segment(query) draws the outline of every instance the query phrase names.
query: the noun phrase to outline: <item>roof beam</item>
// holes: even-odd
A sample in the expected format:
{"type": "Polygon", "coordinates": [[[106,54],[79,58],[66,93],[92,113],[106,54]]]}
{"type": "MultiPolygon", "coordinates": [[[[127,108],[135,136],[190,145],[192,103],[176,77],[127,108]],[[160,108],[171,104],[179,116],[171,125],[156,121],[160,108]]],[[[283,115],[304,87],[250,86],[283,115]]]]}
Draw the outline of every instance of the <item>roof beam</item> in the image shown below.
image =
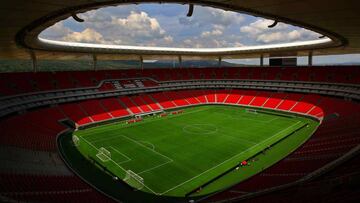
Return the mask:
{"type": "Polygon", "coordinates": [[[84,19],[82,19],[79,17],[78,17],[76,13],[72,13],[71,15],[75,21],[80,22],[84,22],[84,19]]]}
{"type": "Polygon", "coordinates": [[[194,9],[194,4],[189,4],[189,9],[187,15],[187,17],[191,17],[193,13],[194,9]]]}
{"type": "Polygon", "coordinates": [[[268,28],[272,28],[276,26],[278,24],[278,20],[276,20],[272,23],[274,24],[268,25],[268,28]]]}

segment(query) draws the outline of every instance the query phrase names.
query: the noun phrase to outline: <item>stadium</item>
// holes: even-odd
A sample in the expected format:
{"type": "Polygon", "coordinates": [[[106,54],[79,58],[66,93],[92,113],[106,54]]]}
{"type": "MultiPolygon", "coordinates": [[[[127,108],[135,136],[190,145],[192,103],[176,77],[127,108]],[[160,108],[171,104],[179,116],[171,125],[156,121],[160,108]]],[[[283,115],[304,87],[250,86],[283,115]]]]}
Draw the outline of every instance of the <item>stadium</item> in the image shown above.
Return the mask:
{"type": "Polygon", "coordinates": [[[358,202],[360,198],[360,67],[360,2],[355,0],[301,0],[226,0],[174,1],[78,0],[30,1],[14,0],[1,3],[0,65],[0,202],[190,202],[358,202]]]}

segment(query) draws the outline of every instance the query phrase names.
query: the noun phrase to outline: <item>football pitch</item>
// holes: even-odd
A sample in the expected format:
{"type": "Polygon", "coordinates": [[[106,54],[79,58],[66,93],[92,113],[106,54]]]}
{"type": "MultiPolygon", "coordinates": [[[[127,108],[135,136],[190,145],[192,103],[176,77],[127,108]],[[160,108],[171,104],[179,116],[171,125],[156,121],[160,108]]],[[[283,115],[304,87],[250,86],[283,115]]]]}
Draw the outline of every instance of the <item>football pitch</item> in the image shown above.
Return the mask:
{"type": "MultiPolygon", "coordinates": [[[[113,123],[76,131],[74,134],[79,140],[77,148],[85,157],[90,157],[107,170],[131,186],[145,192],[158,195],[182,197],[194,191],[227,172],[228,170],[238,166],[241,161],[247,160],[267,149],[295,132],[307,127],[310,120],[302,117],[257,111],[253,112],[241,107],[216,105],[209,105],[187,108],[182,114],[170,115],[165,117],[153,116],[145,118],[142,122],[132,124],[118,123],[113,123]]],[[[223,189],[230,185],[222,185],[223,189]]]]}

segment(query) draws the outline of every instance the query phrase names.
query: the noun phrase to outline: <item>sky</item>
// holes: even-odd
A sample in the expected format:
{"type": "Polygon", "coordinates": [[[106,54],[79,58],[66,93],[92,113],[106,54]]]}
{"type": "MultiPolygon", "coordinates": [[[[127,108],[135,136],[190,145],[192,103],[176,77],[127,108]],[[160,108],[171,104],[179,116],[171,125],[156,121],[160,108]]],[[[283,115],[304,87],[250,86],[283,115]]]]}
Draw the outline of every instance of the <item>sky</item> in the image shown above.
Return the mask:
{"type": "Polygon", "coordinates": [[[65,20],[54,25],[41,34],[41,37],[49,39],[76,42],[128,45],[175,47],[200,48],[236,47],[298,41],[316,39],[320,36],[316,33],[297,27],[280,23],[274,28],[270,29],[266,27],[274,21],[243,14],[209,7],[196,6],[192,17],[187,17],[188,5],[172,4],[139,4],[104,8],[87,12],[78,16],[86,21],[82,23],[77,22],[71,18],[65,20]]]}
{"type": "MultiPolygon", "coordinates": [[[[201,48],[213,48],[236,47],[270,44],[289,42],[312,40],[318,39],[320,35],[311,31],[298,27],[286,24],[279,23],[273,28],[266,27],[274,21],[245,14],[217,9],[209,7],[195,6],[193,16],[187,18],[188,5],[172,4],[144,4],[132,5],[113,6],[90,11],[77,15],[86,21],[82,23],[77,22],[71,17],[52,26],[41,33],[40,37],[48,39],[73,42],[125,45],[151,46],[170,47],[201,48]]],[[[360,60],[359,55],[349,57],[360,60]]]]}

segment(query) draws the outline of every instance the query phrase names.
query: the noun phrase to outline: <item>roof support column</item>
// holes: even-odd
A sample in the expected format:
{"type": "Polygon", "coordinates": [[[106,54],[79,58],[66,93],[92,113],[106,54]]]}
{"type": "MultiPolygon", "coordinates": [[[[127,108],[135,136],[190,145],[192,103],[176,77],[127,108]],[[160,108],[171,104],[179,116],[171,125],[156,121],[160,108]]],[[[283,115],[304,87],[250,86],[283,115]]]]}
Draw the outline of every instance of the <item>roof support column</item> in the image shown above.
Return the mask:
{"type": "Polygon", "coordinates": [[[314,52],[310,51],[308,57],[308,66],[312,66],[313,64],[313,53],[314,52]]]}
{"type": "Polygon", "coordinates": [[[38,71],[37,60],[36,54],[33,50],[29,50],[30,55],[32,63],[32,66],[33,72],[37,73],[36,72],[38,71]]]}
{"type": "Polygon", "coordinates": [[[142,71],[144,67],[143,62],[143,57],[142,56],[138,57],[140,58],[139,62],[140,60],[140,67],[142,71]]]}
{"type": "Polygon", "coordinates": [[[218,67],[219,69],[222,65],[222,57],[220,55],[218,58],[218,67]]]}
{"type": "Polygon", "coordinates": [[[179,67],[182,68],[182,58],[180,54],[178,57],[179,67]]]}
{"type": "Polygon", "coordinates": [[[263,54],[261,54],[260,59],[260,66],[263,67],[264,65],[264,58],[263,54]]]}
{"type": "Polygon", "coordinates": [[[92,56],[93,64],[93,70],[96,71],[97,71],[97,57],[94,53],[92,56]]]}

